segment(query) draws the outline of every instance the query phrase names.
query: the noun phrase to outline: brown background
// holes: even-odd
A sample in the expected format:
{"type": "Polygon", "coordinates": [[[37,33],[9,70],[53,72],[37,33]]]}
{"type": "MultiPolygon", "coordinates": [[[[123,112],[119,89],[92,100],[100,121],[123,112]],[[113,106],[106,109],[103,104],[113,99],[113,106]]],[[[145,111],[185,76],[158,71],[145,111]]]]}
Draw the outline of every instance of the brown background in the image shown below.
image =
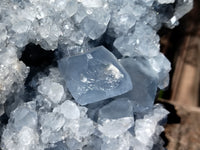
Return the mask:
{"type": "Polygon", "coordinates": [[[200,0],[194,0],[194,7],[192,11],[183,17],[180,21],[180,25],[172,30],[166,29],[164,28],[159,31],[161,38],[161,49],[164,54],[168,57],[172,64],[172,70],[170,74],[171,78],[171,82],[169,87],[167,91],[161,93],[163,94],[158,98],[158,102],[163,104],[171,113],[169,116],[168,123],[166,126],[165,134],[165,138],[166,146],[168,150],[200,150],[200,95],[200,57],[200,0]]]}

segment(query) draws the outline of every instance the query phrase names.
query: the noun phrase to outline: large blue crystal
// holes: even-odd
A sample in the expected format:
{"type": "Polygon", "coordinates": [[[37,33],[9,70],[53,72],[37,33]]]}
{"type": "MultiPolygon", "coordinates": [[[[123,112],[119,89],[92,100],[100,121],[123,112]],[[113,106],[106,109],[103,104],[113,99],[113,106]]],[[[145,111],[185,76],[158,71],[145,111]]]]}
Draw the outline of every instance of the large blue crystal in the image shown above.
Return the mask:
{"type": "Polygon", "coordinates": [[[81,55],[69,57],[62,58],[59,62],[59,68],[65,79],[67,88],[68,88],[74,98],[79,104],[84,105],[106,99],[123,94],[131,90],[132,86],[131,80],[128,74],[122,66],[118,62],[114,55],[102,46],[98,47],[93,49],[93,50],[81,55]]]}
{"type": "Polygon", "coordinates": [[[127,71],[131,77],[131,79],[133,82],[133,89],[129,92],[123,95],[122,96],[122,97],[126,97],[133,101],[134,105],[134,111],[143,111],[143,110],[153,106],[156,94],[158,83],[158,76],[156,72],[154,71],[149,63],[145,58],[141,57],[137,57],[135,58],[125,58],[120,60],[120,62],[124,67],[127,71]]]}

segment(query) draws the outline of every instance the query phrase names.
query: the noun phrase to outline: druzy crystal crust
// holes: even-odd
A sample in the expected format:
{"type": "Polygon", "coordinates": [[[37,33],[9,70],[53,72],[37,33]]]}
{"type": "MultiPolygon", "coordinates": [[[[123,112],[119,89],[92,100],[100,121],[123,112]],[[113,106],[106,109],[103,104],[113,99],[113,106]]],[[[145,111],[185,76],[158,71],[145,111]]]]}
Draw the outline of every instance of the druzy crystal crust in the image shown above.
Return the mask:
{"type": "Polygon", "coordinates": [[[170,63],[164,55],[159,52],[160,48],[159,39],[157,32],[162,26],[172,28],[178,25],[178,20],[191,9],[193,4],[193,0],[68,0],[1,0],[0,5],[0,149],[5,150],[134,150],[140,150],[163,149],[163,142],[160,136],[168,111],[158,104],[153,104],[158,89],[165,89],[168,85],[169,79],[170,63]]]}

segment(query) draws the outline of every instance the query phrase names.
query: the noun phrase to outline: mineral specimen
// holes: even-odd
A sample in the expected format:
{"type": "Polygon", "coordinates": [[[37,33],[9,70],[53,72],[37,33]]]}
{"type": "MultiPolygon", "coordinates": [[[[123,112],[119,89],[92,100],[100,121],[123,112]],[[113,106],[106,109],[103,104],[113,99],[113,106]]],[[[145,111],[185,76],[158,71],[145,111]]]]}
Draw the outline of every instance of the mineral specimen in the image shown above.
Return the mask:
{"type": "Polygon", "coordinates": [[[157,90],[167,88],[169,80],[170,63],[159,51],[160,46],[157,32],[163,25],[172,28],[178,24],[178,20],[191,9],[193,4],[193,0],[76,0],[1,0],[0,5],[0,149],[5,150],[129,150],[133,149],[138,150],[164,149],[160,134],[163,130],[163,123],[168,113],[162,106],[154,103],[157,90]],[[51,52],[50,63],[39,64],[39,60],[34,66],[29,61],[38,57],[45,59],[47,52],[51,52]],[[36,54],[39,46],[41,53],[36,54]],[[27,47],[32,46],[31,51],[27,47]],[[31,52],[36,49],[34,54],[31,52]]]}

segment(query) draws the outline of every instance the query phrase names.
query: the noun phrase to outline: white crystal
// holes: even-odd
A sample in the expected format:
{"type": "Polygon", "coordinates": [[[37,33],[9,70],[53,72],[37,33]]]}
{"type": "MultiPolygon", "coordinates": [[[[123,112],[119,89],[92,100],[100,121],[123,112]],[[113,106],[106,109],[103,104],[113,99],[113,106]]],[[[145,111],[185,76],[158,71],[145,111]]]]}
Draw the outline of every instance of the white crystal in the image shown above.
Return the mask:
{"type": "Polygon", "coordinates": [[[165,4],[174,3],[176,1],[174,0],[156,0],[161,4],[165,4]]]}
{"type": "Polygon", "coordinates": [[[19,130],[19,129],[23,128],[23,127],[25,123],[27,127],[31,128],[35,128],[37,125],[37,118],[38,120],[37,112],[33,110],[30,109],[30,108],[22,106],[20,106],[12,112],[11,117],[13,120],[13,126],[14,128],[19,130]]]}
{"type": "Polygon", "coordinates": [[[71,101],[67,100],[60,105],[54,108],[53,112],[55,112],[63,114],[66,119],[78,119],[80,117],[80,113],[79,109],[76,104],[71,101]]]}
{"type": "Polygon", "coordinates": [[[27,127],[23,127],[20,131],[17,136],[18,136],[19,143],[17,143],[23,145],[23,146],[28,148],[29,147],[31,146],[29,145],[35,144],[35,140],[38,139],[37,134],[34,133],[36,132],[32,129],[27,127]]]}
{"type": "Polygon", "coordinates": [[[106,10],[98,9],[94,9],[96,10],[92,10],[90,14],[89,12],[90,15],[86,16],[82,21],[81,24],[81,28],[83,32],[93,40],[97,39],[98,38],[105,32],[110,19],[110,15],[108,11],[106,10]]]}
{"type": "Polygon", "coordinates": [[[193,8],[193,0],[179,0],[177,3],[175,11],[175,15],[177,19],[179,19],[185,15],[187,13],[193,8]]]}
{"type": "Polygon", "coordinates": [[[58,83],[54,82],[50,81],[52,80],[47,79],[43,79],[41,82],[41,85],[38,87],[38,91],[42,94],[46,96],[50,99],[50,101],[56,104],[60,102],[62,99],[64,95],[64,90],[63,86],[58,83]]]}
{"type": "Polygon", "coordinates": [[[49,128],[53,131],[59,131],[64,124],[65,122],[64,116],[60,114],[56,113],[45,113],[47,114],[42,114],[44,115],[40,116],[40,123],[43,128],[49,128]]]}
{"type": "Polygon", "coordinates": [[[40,118],[39,122],[41,126],[41,138],[42,142],[46,144],[47,143],[55,143],[61,140],[62,140],[62,133],[61,129],[64,125],[65,123],[65,119],[63,115],[56,113],[45,113],[41,115],[40,118]]]}
{"type": "Polygon", "coordinates": [[[145,145],[149,145],[150,147],[150,149],[153,145],[153,140],[154,136],[159,136],[159,135],[164,129],[163,127],[158,124],[158,122],[165,118],[168,113],[168,112],[159,105],[155,105],[153,110],[150,110],[148,114],[147,112],[147,116],[146,114],[143,119],[140,119],[136,120],[135,125],[135,133],[136,137],[139,141],[145,145]]]}
{"type": "Polygon", "coordinates": [[[119,51],[123,56],[127,56],[131,57],[140,55],[148,57],[152,57],[158,55],[159,51],[159,38],[155,31],[149,26],[142,23],[138,23],[135,28],[135,32],[132,34],[130,34],[127,36],[122,35],[115,40],[114,45],[119,51]],[[147,38],[144,38],[145,37],[147,38]]]}
{"type": "Polygon", "coordinates": [[[93,1],[87,0],[79,0],[79,3],[80,1],[83,5],[83,6],[87,7],[91,7],[96,8],[103,7],[103,5],[104,1],[102,0],[91,0],[93,1]]]}
{"type": "Polygon", "coordinates": [[[167,87],[169,83],[169,71],[171,70],[171,66],[170,63],[165,56],[161,53],[158,53],[160,54],[156,56],[149,59],[148,60],[150,63],[153,69],[157,72],[159,79],[159,88],[163,89],[167,87]]]}
{"type": "MultiPolygon", "coordinates": [[[[18,133],[10,132],[9,131],[8,129],[5,130],[3,134],[2,143],[3,141],[3,147],[0,147],[7,150],[14,150],[23,149],[32,150],[36,149],[41,150],[38,145],[39,143],[39,137],[36,131],[31,128],[24,126],[18,133]]],[[[11,128],[10,130],[11,131],[11,128]]]]}

